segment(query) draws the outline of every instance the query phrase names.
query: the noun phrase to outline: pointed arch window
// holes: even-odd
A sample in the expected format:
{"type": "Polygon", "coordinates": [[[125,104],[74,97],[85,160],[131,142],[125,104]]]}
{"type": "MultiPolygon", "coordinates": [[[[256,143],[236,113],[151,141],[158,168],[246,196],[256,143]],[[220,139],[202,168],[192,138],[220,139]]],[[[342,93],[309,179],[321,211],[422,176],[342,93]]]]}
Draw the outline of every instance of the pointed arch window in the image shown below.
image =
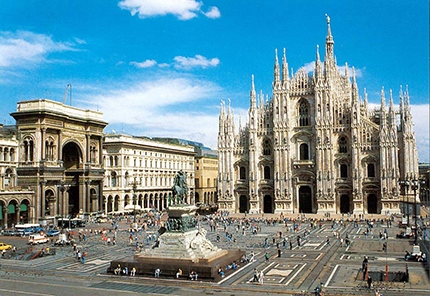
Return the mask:
{"type": "Polygon", "coordinates": [[[348,142],[346,138],[346,137],[343,136],[339,138],[338,145],[339,153],[347,153],[348,151],[348,142]]]}
{"type": "Polygon", "coordinates": [[[299,126],[309,126],[310,119],[309,112],[309,108],[308,104],[305,100],[301,100],[300,104],[299,105],[298,116],[299,114],[299,126]]]}
{"type": "Polygon", "coordinates": [[[240,178],[241,180],[245,180],[246,178],[246,171],[245,167],[240,167],[240,178]]]}
{"type": "Polygon", "coordinates": [[[269,166],[265,166],[264,169],[264,178],[265,180],[269,180],[271,176],[271,171],[269,166]]]}
{"type": "Polygon", "coordinates": [[[300,160],[309,160],[309,147],[307,143],[302,143],[300,146],[300,160]]]}
{"type": "Polygon", "coordinates": [[[341,164],[340,168],[340,172],[341,178],[345,179],[348,178],[348,166],[345,164],[341,164]]]}
{"type": "Polygon", "coordinates": [[[271,155],[271,141],[267,139],[265,139],[263,143],[263,155],[271,155]]]}
{"type": "Polygon", "coordinates": [[[375,176],[375,165],[372,163],[371,163],[367,165],[367,172],[368,178],[374,178],[375,176]]]}

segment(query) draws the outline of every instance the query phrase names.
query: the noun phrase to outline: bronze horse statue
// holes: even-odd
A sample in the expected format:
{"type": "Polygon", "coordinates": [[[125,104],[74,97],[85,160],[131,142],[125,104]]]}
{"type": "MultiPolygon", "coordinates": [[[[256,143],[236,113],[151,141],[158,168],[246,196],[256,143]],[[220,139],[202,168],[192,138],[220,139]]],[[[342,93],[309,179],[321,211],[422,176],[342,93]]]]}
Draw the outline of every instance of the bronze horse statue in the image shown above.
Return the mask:
{"type": "Polygon", "coordinates": [[[186,203],[186,199],[188,194],[188,188],[186,178],[186,173],[181,170],[176,175],[174,181],[174,185],[172,188],[172,192],[173,198],[172,202],[169,198],[169,205],[172,204],[182,204],[186,203]]]}

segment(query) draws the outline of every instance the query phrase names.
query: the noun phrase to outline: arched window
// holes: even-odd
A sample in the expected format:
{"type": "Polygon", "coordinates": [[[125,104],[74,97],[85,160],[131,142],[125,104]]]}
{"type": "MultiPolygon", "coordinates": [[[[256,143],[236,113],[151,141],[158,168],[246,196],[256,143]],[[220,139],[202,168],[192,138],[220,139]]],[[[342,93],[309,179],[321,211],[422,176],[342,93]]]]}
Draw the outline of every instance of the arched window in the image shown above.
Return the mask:
{"type": "Polygon", "coordinates": [[[300,160],[309,160],[309,149],[308,144],[304,143],[303,142],[300,146],[300,160]]]}
{"type": "Polygon", "coordinates": [[[9,150],[8,148],[4,148],[3,154],[4,152],[4,156],[3,158],[5,162],[8,161],[9,161],[9,156],[8,158],[9,154],[9,150]]]}
{"type": "Polygon", "coordinates": [[[367,174],[368,178],[374,178],[375,176],[375,168],[374,164],[371,163],[367,165],[367,174]]]}
{"type": "Polygon", "coordinates": [[[300,103],[298,112],[299,114],[299,126],[309,126],[309,108],[307,102],[304,100],[303,99],[300,103]]]}
{"type": "Polygon", "coordinates": [[[348,151],[348,143],[346,137],[342,137],[344,136],[340,137],[338,143],[339,149],[339,153],[347,153],[348,151]]]}
{"type": "Polygon", "coordinates": [[[263,155],[271,155],[271,144],[270,140],[266,139],[265,139],[263,143],[263,155]]]}
{"type": "Polygon", "coordinates": [[[271,171],[269,166],[265,166],[264,169],[264,179],[269,180],[271,176],[271,171]]]}
{"type": "Polygon", "coordinates": [[[15,158],[15,153],[14,155],[15,152],[13,148],[11,148],[10,151],[10,161],[13,162],[15,161],[14,156],[15,158]]]}
{"type": "Polygon", "coordinates": [[[340,168],[340,172],[341,178],[348,178],[348,168],[346,164],[341,164],[340,168]]]}
{"type": "Polygon", "coordinates": [[[111,187],[116,187],[117,185],[117,176],[115,172],[112,172],[111,175],[111,187]]]}
{"type": "Polygon", "coordinates": [[[34,143],[32,138],[28,136],[26,137],[25,137],[23,142],[24,146],[24,161],[33,161],[34,157],[34,143]]]}
{"type": "Polygon", "coordinates": [[[245,180],[246,178],[246,171],[245,167],[240,167],[240,178],[241,180],[245,180]]]}

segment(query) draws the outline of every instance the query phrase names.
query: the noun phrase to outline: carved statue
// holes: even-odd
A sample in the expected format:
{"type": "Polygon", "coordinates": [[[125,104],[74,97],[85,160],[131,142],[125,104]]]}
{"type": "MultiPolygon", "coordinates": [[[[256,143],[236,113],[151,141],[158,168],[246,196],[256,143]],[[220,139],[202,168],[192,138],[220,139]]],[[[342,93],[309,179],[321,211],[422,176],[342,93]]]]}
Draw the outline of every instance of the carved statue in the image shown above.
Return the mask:
{"type": "MultiPolygon", "coordinates": [[[[172,187],[173,203],[174,204],[184,204],[186,200],[186,198],[188,194],[188,188],[187,184],[186,173],[181,170],[176,174],[176,175],[174,179],[174,186],[172,187]]],[[[172,201],[169,201],[169,205],[170,203],[172,201]]]]}

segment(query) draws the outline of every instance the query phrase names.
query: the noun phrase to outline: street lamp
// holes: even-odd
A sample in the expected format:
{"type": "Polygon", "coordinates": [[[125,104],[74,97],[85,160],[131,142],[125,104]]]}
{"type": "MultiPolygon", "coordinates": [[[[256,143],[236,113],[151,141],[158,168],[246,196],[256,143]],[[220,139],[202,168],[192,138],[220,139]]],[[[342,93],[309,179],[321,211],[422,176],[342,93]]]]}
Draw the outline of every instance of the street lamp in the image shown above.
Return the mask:
{"type": "MultiPolygon", "coordinates": [[[[407,202],[406,200],[407,210],[407,226],[409,226],[410,225],[409,220],[409,203],[408,192],[410,184],[411,183],[407,180],[403,180],[405,181],[400,181],[400,185],[404,190],[404,195],[403,193],[404,199],[406,196],[407,202]]],[[[406,212],[406,209],[404,205],[404,209],[406,212]]]]}
{"type": "Polygon", "coordinates": [[[136,194],[137,186],[138,185],[140,184],[135,180],[129,184],[132,185],[133,195],[133,209],[134,207],[133,213],[134,215],[133,228],[137,229],[136,220],[136,202],[137,198],[136,194]]]}
{"type": "Polygon", "coordinates": [[[417,191],[419,187],[419,183],[418,180],[414,179],[413,181],[412,179],[412,184],[411,188],[414,192],[414,199],[415,217],[415,229],[414,244],[417,245],[418,226],[417,223],[417,191]]]}

